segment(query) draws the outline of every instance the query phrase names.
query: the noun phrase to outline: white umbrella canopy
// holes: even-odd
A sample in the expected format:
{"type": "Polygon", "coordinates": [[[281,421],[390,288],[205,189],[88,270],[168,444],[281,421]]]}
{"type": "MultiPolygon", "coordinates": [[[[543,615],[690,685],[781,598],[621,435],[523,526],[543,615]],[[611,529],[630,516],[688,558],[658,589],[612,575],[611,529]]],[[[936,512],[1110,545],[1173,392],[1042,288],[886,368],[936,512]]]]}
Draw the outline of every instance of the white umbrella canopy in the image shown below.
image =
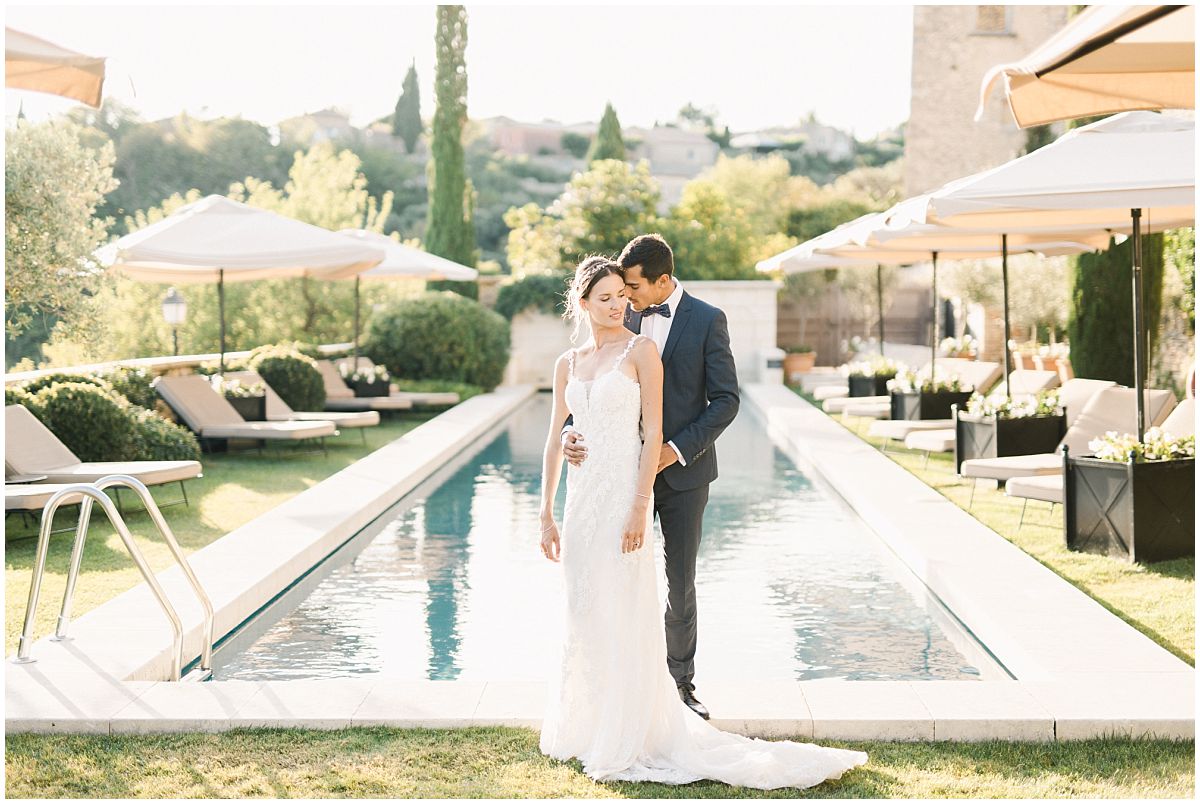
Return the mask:
{"type": "Polygon", "coordinates": [[[1092,5],[1072,20],[1068,25],[1019,62],[994,66],[984,77],[976,120],[981,119],[987,98],[996,83],[1003,82],[1010,108],[1019,127],[1027,127],[1061,120],[1133,110],[1194,108],[1195,15],[1193,6],[1154,6],[1092,5]]]}
{"type": "Polygon", "coordinates": [[[358,275],[361,279],[389,279],[418,278],[432,280],[472,281],[478,278],[478,271],[445,258],[402,244],[383,234],[361,229],[344,229],[337,233],[355,241],[382,248],[387,254],[382,262],[358,275]]]}
{"type": "Polygon", "coordinates": [[[137,280],[170,283],[208,283],[220,281],[245,281],[307,275],[324,279],[349,278],[380,263],[386,257],[382,247],[337,235],[331,231],[216,195],[211,195],[181,208],[162,220],[123,237],[96,252],[98,261],[137,280]]]}
{"type": "Polygon", "coordinates": [[[48,93],[80,101],[92,107],[99,108],[105,75],[105,58],[80,54],[34,36],[6,27],[6,62],[5,67],[6,87],[48,93]]]}

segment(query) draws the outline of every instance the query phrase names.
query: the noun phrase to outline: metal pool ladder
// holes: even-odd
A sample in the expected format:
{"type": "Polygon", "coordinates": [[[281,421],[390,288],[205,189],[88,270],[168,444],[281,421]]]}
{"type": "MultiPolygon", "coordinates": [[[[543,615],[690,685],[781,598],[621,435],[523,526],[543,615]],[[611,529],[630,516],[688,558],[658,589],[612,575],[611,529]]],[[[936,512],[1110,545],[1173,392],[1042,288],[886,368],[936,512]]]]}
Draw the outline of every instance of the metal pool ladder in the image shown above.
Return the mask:
{"type": "Polygon", "coordinates": [[[134,540],[121,514],[103,490],[112,487],[128,487],[139,497],[190,584],[204,610],[204,642],[198,670],[189,673],[189,679],[201,680],[211,675],[214,617],[213,606],[180,548],[174,535],[146,486],[136,478],[126,475],[108,475],[92,483],[72,484],[55,493],[44,506],[25,618],[15,663],[23,664],[36,661],[29,653],[33,638],[35,615],[45,568],[53,517],[60,505],[80,502],[80,509],[62,606],[53,641],[66,641],[74,593],[82,561],[86,536],[94,503],[99,503],[116,530],[170,622],[173,632],[171,681],[179,681],[183,664],[183,630],[180,618],[134,540]]]}

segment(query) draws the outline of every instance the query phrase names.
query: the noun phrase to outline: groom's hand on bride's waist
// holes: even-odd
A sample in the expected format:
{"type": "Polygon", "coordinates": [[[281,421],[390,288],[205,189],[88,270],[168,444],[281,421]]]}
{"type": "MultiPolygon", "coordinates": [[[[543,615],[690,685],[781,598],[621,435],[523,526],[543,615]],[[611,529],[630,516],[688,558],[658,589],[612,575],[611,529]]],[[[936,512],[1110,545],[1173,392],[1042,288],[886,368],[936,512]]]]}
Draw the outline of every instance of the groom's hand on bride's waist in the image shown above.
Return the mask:
{"type": "Polygon", "coordinates": [[[587,456],[587,448],[584,444],[584,436],[573,429],[564,432],[562,439],[564,456],[571,465],[580,466],[587,456]]]}

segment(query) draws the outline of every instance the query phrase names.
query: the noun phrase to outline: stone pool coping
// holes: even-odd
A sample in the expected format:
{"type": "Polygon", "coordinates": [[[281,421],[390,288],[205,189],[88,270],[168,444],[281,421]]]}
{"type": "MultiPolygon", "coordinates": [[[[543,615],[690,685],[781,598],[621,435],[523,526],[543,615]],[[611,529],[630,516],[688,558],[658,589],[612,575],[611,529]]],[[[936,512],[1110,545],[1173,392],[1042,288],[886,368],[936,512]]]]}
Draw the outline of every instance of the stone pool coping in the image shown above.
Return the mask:
{"type": "MultiPolygon", "coordinates": [[[[758,736],[796,736],[812,739],[955,740],[1064,740],[1117,734],[1194,738],[1194,671],[793,393],[779,386],[749,385],[742,396],[806,470],[840,494],[925,585],[955,613],[1016,677],[1016,681],[756,681],[705,684],[701,692],[720,728],[758,736]]],[[[225,730],[245,726],[332,728],[373,725],[440,727],[499,725],[539,727],[545,695],[544,684],[532,681],[409,681],[377,676],[359,679],[177,683],[154,681],[165,676],[170,631],[140,614],[155,605],[143,583],[77,620],[72,642],[36,642],[34,665],[5,664],[6,731],[121,733],[225,730]]],[[[191,556],[218,609],[217,634],[224,634],[528,398],[532,388],[508,388],[467,401],[191,556]]],[[[200,606],[180,604],[191,656],[199,653],[200,606]]],[[[159,574],[174,601],[187,601],[187,591],[176,569],[159,574]]]]}

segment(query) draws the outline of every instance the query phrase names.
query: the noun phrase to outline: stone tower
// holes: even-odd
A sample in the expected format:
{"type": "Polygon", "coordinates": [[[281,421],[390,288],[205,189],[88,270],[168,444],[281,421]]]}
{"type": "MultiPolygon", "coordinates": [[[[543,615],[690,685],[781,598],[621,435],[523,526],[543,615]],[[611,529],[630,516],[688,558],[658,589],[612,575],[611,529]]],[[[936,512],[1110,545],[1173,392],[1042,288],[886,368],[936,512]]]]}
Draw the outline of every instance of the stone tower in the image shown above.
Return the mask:
{"type": "Polygon", "coordinates": [[[1064,26],[1068,18],[1068,6],[1017,6],[949,5],[913,7],[912,101],[905,137],[905,192],[908,196],[931,190],[947,182],[1000,164],[1024,152],[1028,134],[1016,126],[999,91],[990,96],[982,121],[973,120],[983,76],[990,67],[1023,57],[1064,26]]]}

